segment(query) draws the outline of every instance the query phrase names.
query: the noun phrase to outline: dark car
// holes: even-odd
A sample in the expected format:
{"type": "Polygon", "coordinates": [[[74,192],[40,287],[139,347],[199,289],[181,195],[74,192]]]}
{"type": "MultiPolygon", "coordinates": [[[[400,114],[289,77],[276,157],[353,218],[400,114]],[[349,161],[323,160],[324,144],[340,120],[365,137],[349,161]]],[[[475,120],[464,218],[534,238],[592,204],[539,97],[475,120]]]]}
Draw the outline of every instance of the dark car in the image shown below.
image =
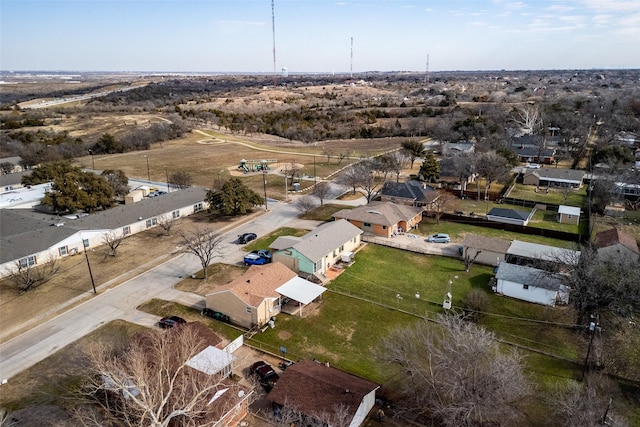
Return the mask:
{"type": "Polygon", "coordinates": [[[270,260],[257,254],[258,253],[248,253],[244,258],[244,264],[247,265],[262,265],[267,264],[270,260]]]}
{"type": "Polygon", "coordinates": [[[228,315],[222,313],[208,308],[204,308],[201,312],[201,315],[209,317],[223,322],[228,323],[230,322],[230,319],[228,315]]]}
{"type": "Polygon", "coordinates": [[[243,233],[245,234],[238,235],[238,243],[241,244],[245,244],[257,238],[257,235],[254,233],[243,233]]]}
{"type": "Polygon", "coordinates": [[[270,391],[279,379],[279,376],[270,365],[263,361],[258,361],[250,366],[250,374],[257,377],[260,383],[265,389],[267,392],[270,391]]]}
{"type": "Polygon", "coordinates": [[[161,319],[158,324],[161,328],[166,329],[171,328],[178,325],[187,323],[186,320],[182,319],[181,317],[175,316],[169,316],[161,319]]]}

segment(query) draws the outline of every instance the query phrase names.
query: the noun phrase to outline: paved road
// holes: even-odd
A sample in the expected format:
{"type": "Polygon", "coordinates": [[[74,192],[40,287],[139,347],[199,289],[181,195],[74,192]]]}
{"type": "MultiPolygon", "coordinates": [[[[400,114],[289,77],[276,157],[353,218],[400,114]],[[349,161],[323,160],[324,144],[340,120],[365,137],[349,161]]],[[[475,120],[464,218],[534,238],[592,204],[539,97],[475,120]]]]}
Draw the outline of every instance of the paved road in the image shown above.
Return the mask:
{"type": "MultiPolygon", "coordinates": [[[[100,293],[95,297],[7,342],[0,345],[0,380],[10,378],[106,323],[116,319],[122,319],[152,327],[160,318],[138,311],[135,307],[153,298],[157,298],[175,301],[191,307],[204,307],[204,299],[199,295],[176,290],[173,286],[183,278],[201,269],[199,261],[194,255],[182,254],[114,288],[100,293]]],[[[297,218],[298,212],[291,204],[273,202],[269,203],[269,212],[226,232],[224,241],[221,248],[223,262],[232,263],[242,263],[243,252],[235,242],[237,234],[251,231],[263,235],[297,218]]]]}

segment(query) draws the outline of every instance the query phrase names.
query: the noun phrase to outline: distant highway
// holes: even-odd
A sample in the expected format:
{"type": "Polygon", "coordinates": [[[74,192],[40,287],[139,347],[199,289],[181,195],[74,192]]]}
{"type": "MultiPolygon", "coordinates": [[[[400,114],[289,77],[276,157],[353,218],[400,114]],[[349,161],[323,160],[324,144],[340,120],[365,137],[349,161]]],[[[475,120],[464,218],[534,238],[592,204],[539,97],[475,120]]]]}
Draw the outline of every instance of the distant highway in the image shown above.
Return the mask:
{"type": "Polygon", "coordinates": [[[113,93],[124,92],[138,88],[143,86],[135,86],[91,93],[80,95],[75,95],[61,98],[57,98],[53,100],[43,100],[39,102],[30,101],[20,104],[21,109],[37,109],[46,108],[63,104],[87,100],[106,96],[113,93]]]}

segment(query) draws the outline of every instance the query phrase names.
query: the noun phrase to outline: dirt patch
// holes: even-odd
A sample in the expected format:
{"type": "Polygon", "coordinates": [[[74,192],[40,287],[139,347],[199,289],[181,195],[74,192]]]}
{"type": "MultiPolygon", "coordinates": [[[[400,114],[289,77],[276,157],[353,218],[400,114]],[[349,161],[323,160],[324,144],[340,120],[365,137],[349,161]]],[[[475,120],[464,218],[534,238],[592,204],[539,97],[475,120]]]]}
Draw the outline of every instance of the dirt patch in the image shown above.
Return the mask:
{"type": "Polygon", "coordinates": [[[232,281],[246,272],[247,268],[246,267],[220,263],[216,263],[209,266],[207,270],[208,276],[206,280],[203,280],[199,278],[187,278],[178,283],[175,288],[183,291],[195,293],[204,296],[212,292],[218,287],[226,284],[232,281]]]}
{"type": "Polygon", "coordinates": [[[356,331],[357,330],[353,327],[343,327],[339,329],[337,329],[334,324],[331,328],[331,331],[335,334],[339,336],[344,337],[345,341],[351,341],[353,335],[356,331]]]}
{"type": "Polygon", "coordinates": [[[290,332],[286,331],[280,331],[278,334],[278,338],[284,340],[286,340],[292,337],[292,335],[290,332]]]}

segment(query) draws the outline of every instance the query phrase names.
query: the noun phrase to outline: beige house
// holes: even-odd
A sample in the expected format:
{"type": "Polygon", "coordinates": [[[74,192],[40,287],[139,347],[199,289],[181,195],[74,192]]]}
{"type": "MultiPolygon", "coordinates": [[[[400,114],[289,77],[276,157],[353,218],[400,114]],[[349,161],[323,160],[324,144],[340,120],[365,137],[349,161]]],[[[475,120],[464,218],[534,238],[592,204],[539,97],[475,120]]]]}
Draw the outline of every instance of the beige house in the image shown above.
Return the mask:
{"type": "Polygon", "coordinates": [[[220,287],[215,292],[205,295],[206,307],[225,314],[229,316],[231,323],[247,328],[251,328],[255,326],[262,326],[268,323],[271,318],[280,312],[280,294],[275,290],[296,277],[296,273],[288,268],[284,264],[277,262],[269,264],[252,266],[241,276],[229,283],[220,287]]]}
{"type": "Polygon", "coordinates": [[[389,202],[376,202],[366,205],[356,207],[352,209],[343,209],[332,215],[336,220],[341,219],[345,219],[365,232],[384,237],[391,237],[399,232],[410,230],[422,221],[423,209],[409,205],[400,205],[389,202]]]}

